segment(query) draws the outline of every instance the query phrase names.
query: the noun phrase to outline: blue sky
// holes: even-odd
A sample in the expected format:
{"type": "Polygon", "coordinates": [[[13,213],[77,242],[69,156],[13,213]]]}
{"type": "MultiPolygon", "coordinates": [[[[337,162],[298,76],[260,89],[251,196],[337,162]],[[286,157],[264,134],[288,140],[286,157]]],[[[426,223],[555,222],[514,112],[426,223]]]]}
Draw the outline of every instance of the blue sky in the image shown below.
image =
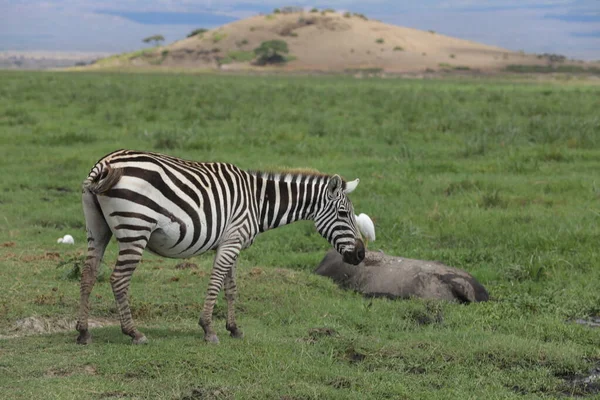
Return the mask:
{"type": "Polygon", "coordinates": [[[270,0],[98,0],[0,0],[0,50],[40,50],[63,51],[118,52],[135,50],[143,46],[141,39],[152,34],[163,34],[168,42],[183,38],[193,29],[201,27],[210,28],[286,5],[347,10],[364,13],[369,17],[389,23],[427,30],[510,49],[538,53],[559,53],[578,59],[600,60],[600,0],[425,0],[415,1],[393,0],[331,0],[324,2],[314,2],[270,0]]]}

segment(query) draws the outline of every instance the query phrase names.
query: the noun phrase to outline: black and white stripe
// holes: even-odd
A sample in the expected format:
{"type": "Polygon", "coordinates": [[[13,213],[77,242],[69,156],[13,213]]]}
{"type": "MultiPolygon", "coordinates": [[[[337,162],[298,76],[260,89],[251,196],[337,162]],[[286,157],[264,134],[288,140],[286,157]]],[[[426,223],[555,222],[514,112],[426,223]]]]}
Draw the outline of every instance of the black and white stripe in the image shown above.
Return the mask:
{"type": "Polygon", "coordinates": [[[187,258],[213,249],[217,250],[200,324],[204,328],[206,341],[218,342],[212,323],[212,312],[217,294],[224,285],[228,307],[227,328],[235,338],[242,335],[236,325],[233,308],[236,296],[235,263],[241,250],[251,245],[258,233],[300,220],[314,220],[318,231],[351,263],[359,263],[364,257],[364,247],[355,223],[352,205],[346,194],[354,190],[359,180],[346,183],[338,176],[296,172],[269,173],[242,170],[231,164],[223,163],[199,163],[156,153],[120,150],[104,157],[95,164],[83,184],[82,198],[88,236],[88,254],[81,282],[81,300],[78,326],[80,343],[88,343],[90,339],[87,322],[89,312],[88,299],[95,281],[96,271],[110,237],[114,235],[119,243],[119,255],[110,281],[118,304],[123,332],[133,337],[135,343],[143,343],[147,338],[134,327],[127,298],[130,279],[145,249],[165,257],[176,258],[187,258]]]}

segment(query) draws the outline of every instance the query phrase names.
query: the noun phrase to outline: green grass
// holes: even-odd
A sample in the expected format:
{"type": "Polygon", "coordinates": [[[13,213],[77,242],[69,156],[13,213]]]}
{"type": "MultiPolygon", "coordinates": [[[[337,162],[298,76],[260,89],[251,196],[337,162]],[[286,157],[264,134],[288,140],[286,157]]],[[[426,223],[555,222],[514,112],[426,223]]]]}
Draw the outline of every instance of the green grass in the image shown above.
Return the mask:
{"type": "MultiPolygon", "coordinates": [[[[222,298],[214,310],[221,345],[205,345],[197,322],[207,284],[213,253],[196,258],[199,269],[176,270],[176,262],[147,254],[134,276],[131,289],[133,317],[151,344],[134,348],[116,325],[92,330],[94,344],[77,347],[73,331],[0,340],[0,385],[3,398],[140,398],[371,399],[389,398],[446,399],[553,398],[565,393],[586,394],[583,389],[570,387],[564,376],[584,374],[600,360],[600,332],[569,321],[600,313],[598,254],[600,131],[597,106],[600,88],[592,86],[474,81],[354,79],[347,77],[250,77],[199,75],[0,72],[0,334],[10,334],[16,321],[29,316],[50,319],[75,319],[79,289],[63,262],[84,256],[85,228],[80,202],[80,184],[96,160],[118,147],[152,150],[197,160],[233,162],[243,168],[308,167],[362,181],[351,197],[357,212],[366,212],[376,221],[377,239],[369,248],[407,257],[439,261],[471,272],[489,290],[493,301],[468,306],[419,300],[399,301],[362,299],[311,273],[330,246],[307,221],[264,233],[240,256],[238,321],[247,336],[240,342],[226,336],[222,298]],[[55,240],[67,232],[75,236],[76,246],[58,245],[55,240]],[[330,336],[312,328],[331,328],[330,336]]],[[[117,255],[114,242],[108,247],[102,280],[92,292],[92,317],[116,319],[114,300],[106,277],[117,255]]]]}
{"type": "Polygon", "coordinates": [[[227,34],[223,32],[215,31],[212,35],[212,39],[213,43],[217,43],[227,37],[227,34]]]}
{"type": "Polygon", "coordinates": [[[127,63],[133,59],[141,57],[152,54],[156,51],[156,46],[151,48],[146,48],[131,52],[127,53],[123,53],[103,58],[97,61],[96,64],[101,65],[108,65],[117,62],[127,63]]]}
{"type": "Polygon", "coordinates": [[[583,74],[600,75],[600,68],[596,67],[587,67],[576,65],[524,65],[517,64],[513,65],[508,65],[505,69],[510,72],[523,73],[555,73],[578,74],[583,74]]]}
{"type": "Polygon", "coordinates": [[[249,62],[253,60],[256,56],[253,51],[247,51],[237,50],[228,52],[226,57],[221,60],[221,64],[228,64],[234,62],[249,62]]]}

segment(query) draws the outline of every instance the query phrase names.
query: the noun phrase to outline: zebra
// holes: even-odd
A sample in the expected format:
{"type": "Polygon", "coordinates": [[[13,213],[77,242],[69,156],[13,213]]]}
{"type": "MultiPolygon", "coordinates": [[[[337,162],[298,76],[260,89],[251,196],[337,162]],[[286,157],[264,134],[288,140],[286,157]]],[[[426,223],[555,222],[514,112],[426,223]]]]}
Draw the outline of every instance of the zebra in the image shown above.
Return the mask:
{"type": "Polygon", "coordinates": [[[234,310],[237,291],[235,275],[237,258],[241,250],[249,247],[259,233],[300,220],[314,220],[317,230],[343,257],[346,262],[357,265],[365,258],[365,247],[355,221],[353,206],[347,195],[357,187],[359,179],[347,183],[338,175],[328,175],[312,172],[277,172],[245,171],[230,163],[190,161],[158,153],[121,149],[106,155],[94,165],[82,185],[82,202],[87,234],[88,251],[81,278],[79,314],[76,326],[79,344],[91,344],[91,335],[88,329],[89,297],[96,280],[98,267],[110,239],[114,234],[120,251],[109,281],[117,304],[122,332],[131,337],[133,345],[147,343],[146,336],[135,327],[128,300],[130,279],[145,250],[166,258],[188,258],[214,249],[216,253],[199,324],[203,329],[205,342],[219,343],[212,322],[212,315],[217,296],[223,286],[227,303],[226,328],[235,339],[244,335],[237,325],[234,310]]]}

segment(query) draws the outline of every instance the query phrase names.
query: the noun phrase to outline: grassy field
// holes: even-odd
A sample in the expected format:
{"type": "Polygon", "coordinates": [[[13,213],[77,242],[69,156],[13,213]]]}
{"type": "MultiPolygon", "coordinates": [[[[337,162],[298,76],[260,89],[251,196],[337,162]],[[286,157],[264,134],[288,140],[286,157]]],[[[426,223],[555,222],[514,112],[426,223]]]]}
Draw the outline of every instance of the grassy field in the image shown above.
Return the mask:
{"type": "MultiPolygon", "coordinates": [[[[0,399],[56,398],[272,399],[459,399],[550,398],[567,395],[593,396],[598,387],[573,383],[600,362],[600,331],[571,321],[600,315],[599,225],[600,217],[600,118],[598,112],[599,87],[497,82],[381,80],[326,77],[312,78],[1,72],[0,81],[0,335],[0,399]],[[178,261],[147,255],[134,275],[131,290],[133,316],[151,344],[134,347],[115,325],[92,329],[93,345],[76,346],[74,329],[35,336],[14,327],[27,316],[51,326],[75,319],[79,295],[78,281],[68,275],[86,247],[79,186],[96,159],[120,147],[158,151],[195,160],[232,162],[244,168],[307,167],[362,180],[352,197],[357,212],[366,212],[376,221],[377,239],[369,248],[406,257],[438,261],[470,271],[490,291],[491,302],[463,305],[417,300],[404,301],[372,300],[339,289],[329,280],[311,273],[329,247],[308,221],[260,234],[254,245],[240,256],[238,320],[246,338],[238,342],[225,334],[224,301],[220,300],[215,312],[221,345],[204,344],[197,322],[206,289],[213,253],[195,259],[198,269],[174,269],[178,261]],[[74,235],[76,246],[58,245],[55,240],[67,233],[74,235]]],[[[107,277],[117,255],[114,240],[108,249],[100,281],[92,294],[92,318],[116,322],[116,310],[107,277]]]]}

